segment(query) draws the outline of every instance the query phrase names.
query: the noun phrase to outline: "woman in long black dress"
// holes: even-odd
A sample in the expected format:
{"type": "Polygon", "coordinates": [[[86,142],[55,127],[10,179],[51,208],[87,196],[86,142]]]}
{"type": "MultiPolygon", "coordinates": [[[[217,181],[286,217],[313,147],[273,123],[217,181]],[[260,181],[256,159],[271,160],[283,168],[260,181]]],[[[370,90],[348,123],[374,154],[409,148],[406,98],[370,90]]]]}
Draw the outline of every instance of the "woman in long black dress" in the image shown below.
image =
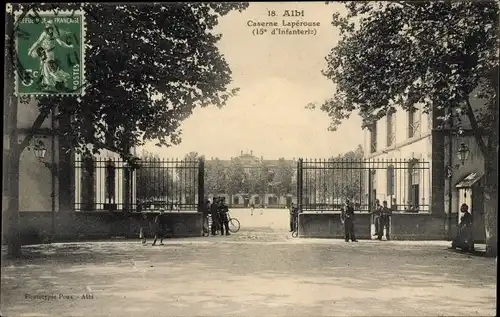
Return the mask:
{"type": "Polygon", "coordinates": [[[473,218],[469,210],[469,206],[465,203],[461,205],[461,211],[463,215],[461,219],[456,237],[452,240],[452,249],[460,248],[463,251],[473,251],[474,249],[473,233],[472,232],[473,218]]]}

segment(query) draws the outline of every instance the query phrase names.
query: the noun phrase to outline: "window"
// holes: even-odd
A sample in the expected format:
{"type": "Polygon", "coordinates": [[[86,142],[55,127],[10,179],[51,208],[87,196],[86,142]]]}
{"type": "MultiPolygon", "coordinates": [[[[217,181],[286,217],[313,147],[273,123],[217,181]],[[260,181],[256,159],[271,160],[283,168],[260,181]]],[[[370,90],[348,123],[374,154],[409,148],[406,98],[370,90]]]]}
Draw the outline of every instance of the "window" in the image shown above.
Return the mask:
{"type": "Polygon", "coordinates": [[[411,138],[419,134],[420,128],[420,114],[417,109],[410,109],[408,113],[408,137],[411,138]]]}
{"type": "Polygon", "coordinates": [[[256,205],[260,204],[260,197],[256,196],[255,198],[254,196],[254,204],[258,204],[256,205]]]}
{"type": "Polygon", "coordinates": [[[417,161],[410,161],[409,164],[409,168],[408,187],[409,191],[408,195],[409,199],[408,203],[408,207],[414,210],[418,210],[419,206],[420,196],[419,188],[420,182],[420,172],[417,161]]]}
{"type": "Polygon", "coordinates": [[[278,198],[275,196],[269,196],[268,199],[268,205],[277,205],[278,203],[278,198]]]}
{"type": "Polygon", "coordinates": [[[370,152],[373,153],[377,151],[377,125],[375,121],[374,125],[373,123],[369,129],[370,133],[370,152]]]}
{"type": "Polygon", "coordinates": [[[239,203],[239,196],[235,196],[233,199],[233,203],[236,205],[240,204],[239,203]]]}
{"type": "Polygon", "coordinates": [[[393,146],[395,142],[396,128],[394,120],[395,118],[395,113],[393,112],[389,112],[389,113],[387,116],[387,147],[393,146]]]}
{"type": "Polygon", "coordinates": [[[105,177],[106,186],[105,189],[105,197],[107,201],[111,204],[111,203],[115,203],[115,197],[116,175],[116,168],[114,162],[110,159],[106,162],[105,177]]]}
{"type": "Polygon", "coordinates": [[[386,195],[391,196],[393,196],[395,193],[395,171],[394,166],[390,165],[387,169],[387,188],[386,195]]]}
{"type": "Polygon", "coordinates": [[[376,187],[377,189],[376,174],[377,171],[375,169],[369,171],[369,184],[370,188],[369,190],[370,200],[369,202],[370,206],[374,206],[376,198],[377,192],[376,187]]]}

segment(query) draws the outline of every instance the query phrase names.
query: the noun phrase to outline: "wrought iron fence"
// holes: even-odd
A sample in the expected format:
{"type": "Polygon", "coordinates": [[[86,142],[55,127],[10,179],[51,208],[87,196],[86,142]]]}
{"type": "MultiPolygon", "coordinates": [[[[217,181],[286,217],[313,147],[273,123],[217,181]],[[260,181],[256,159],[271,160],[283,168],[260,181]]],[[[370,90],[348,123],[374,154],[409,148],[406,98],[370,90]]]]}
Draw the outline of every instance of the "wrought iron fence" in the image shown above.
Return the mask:
{"type": "Polygon", "coordinates": [[[320,160],[316,159],[310,160],[300,159],[297,164],[298,174],[297,189],[298,203],[302,211],[327,211],[340,212],[347,199],[353,202],[357,211],[368,212],[374,207],[375,201],[379,200],[382,205],[384,199],[394,212],[429,212],[430,188],[430,163],[416,159],[404,160],[379,159],[373,160],[348,160],[338,159],[320,160]]]}
{"type": "Polygon", "coordinates": [[[126,162],[117,158],[85,158],[75,161],[75,209],[78,210],[141,211],[163,209],[167,211],[199,211],[203,203],[204,162],[197,160],[155,159],[141,160],[134,168],[126,162]]]}

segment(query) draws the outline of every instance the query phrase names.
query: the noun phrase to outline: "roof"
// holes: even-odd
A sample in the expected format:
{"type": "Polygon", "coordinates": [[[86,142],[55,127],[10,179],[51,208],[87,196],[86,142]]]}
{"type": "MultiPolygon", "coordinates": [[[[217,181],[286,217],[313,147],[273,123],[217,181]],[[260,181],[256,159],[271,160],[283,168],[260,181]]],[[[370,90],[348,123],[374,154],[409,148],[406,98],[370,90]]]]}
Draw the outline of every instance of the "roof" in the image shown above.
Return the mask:
{"type": "Polygon", "coordinates": [[[456,185],[456,188],[469,188],[471,187],[483,177],[483,174],[476,173],[472,173],[467,176],[461,181],[456,185]]]}

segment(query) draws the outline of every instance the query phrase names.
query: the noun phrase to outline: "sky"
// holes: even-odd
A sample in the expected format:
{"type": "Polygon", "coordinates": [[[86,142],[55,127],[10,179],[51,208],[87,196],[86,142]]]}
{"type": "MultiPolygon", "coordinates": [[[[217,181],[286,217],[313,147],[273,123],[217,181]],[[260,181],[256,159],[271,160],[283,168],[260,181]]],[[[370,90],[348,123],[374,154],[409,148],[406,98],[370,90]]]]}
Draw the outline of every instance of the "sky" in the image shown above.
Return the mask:
{"type": "Polygon", "coordinates": [[[197,108],[190,117],[182,123],[182,144],[171,147],[156,147],[153,142],[147,144],[143,149],[158,154],[163,157],[182,157],[192,151],[203,154],[208,158],[228,159],[240,155],[241,151],[248,152],[252,151],[254,155],[268,159],[287,158],[325,158],[354,150],[358,144],[363,144],[363,133],[361,129],[361,120],[357,114],[353,114],[336,132],[328,132],[329,120],[327,114],[318,110],[309,110],[304,107],[310,102],[321,102],[334,95],[335,85],[320,73],[326,66],[325,58],[338,41],[339,37],[336,28],[331,25],[332,13],[344,9],[341,4],[326,5],[322,2],[258,2],[252,4],[243,12],[233,12],[222,18],[216,31],[223,35],[218,47],[232,70],[233,81],[232,86],[241,88],[238,95],[230,99],[225,107],[221,109],[215,107],[197,108]],[[317,35],[272,35],[269,30],[263,35],[252,35],[254,28],[247,25],[249,20],[266,22],[275,20],[280,24],[283,19],[291,21],[319,22],[321,26],[315,27],[317,35]],[[291,18],[282,16],[268,17],[268,10],[274,10],[279,16],[286,10],[303,10],[305,16],[291,18]]]}

